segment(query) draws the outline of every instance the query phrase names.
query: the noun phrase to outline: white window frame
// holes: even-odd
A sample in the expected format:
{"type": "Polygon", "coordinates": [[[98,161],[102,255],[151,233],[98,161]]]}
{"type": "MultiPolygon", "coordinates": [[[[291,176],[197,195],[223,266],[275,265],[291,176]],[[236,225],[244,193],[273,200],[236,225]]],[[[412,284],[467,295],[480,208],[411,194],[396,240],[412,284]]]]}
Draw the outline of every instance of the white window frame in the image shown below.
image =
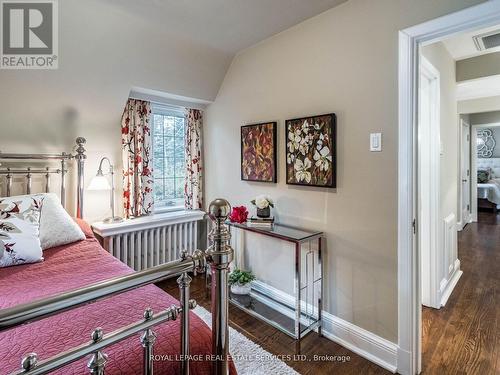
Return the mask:
{"type": "MultiPolygon", "coordinates": [[[[180,117],[184,118],[184,109],[183,107],[164,105],[166,104],[155,104],[153,103],[151,108],[152,116],[157,115],[180,117]]],[[[166,204],[166,200],[159,204],[155,200],[155,204],[154,211],[156,213],[163,213],[167,212],[180,211],[185,209],[184,204],[184,198],[178,198],[171,201],[175,204],[170,205],[166,204]]],[[[152,133],[151,135],[152,139],[152,143],[153,149],[152,155],[154,159],[154,125],[153,120],[151,125],[152,133]]],[[[154,160],[153,161],[154,166],[154,160]]]]}

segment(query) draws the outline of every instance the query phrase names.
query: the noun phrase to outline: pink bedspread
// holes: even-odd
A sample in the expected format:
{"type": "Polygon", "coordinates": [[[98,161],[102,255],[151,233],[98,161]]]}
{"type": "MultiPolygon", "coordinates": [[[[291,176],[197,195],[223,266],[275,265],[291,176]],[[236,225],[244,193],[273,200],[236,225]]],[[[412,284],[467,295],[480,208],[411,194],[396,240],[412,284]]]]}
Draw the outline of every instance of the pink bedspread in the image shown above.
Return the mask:
{"type": "MultiPolygon", "coordinates": [[[[36,352],[40,359],[46,359],[62,351],[83,343],[89,341],[92,330],[99,326],[107,333],[141,319],[145,308],[150,307],[157,312],[179,302],[156,286],[150,285],[145,287],[106,299],[32,323],[12,329],[0,333],[0,374],[5,374],[20,369],[21,357],[30,352],[36,352]]],[[[87,239],[70,245],[49,249],[44,252],[45,261],[41,263],[9,267],[0,269],[0,309],[28,302],[116,276],[127,274],[133,271],[101,248],[97,241],[89,235],[87,239]]],[[[140,333],[104,350],[109,356],[105,374],[141,374],[143,361],[140,333]]],[[[180,320],[159,325],[154,328],[158,338],[155,345],[155,354],[176,356],[180,353],[180,320]]],[[[191,354],[209,354],[211,350],[211,332],[207,325],[193,313],[191,313],[191,354]]],[[[179,361],[165,359],[155,362],[155,374],[179,374],[179,361]]],[[[53,373],[56,374],[89,374],[86,365],[88,358],[84,358],[53,373]]],[[[211,362],[199,361],[190,363],[192,374],[211,374],[211,362]]]]}

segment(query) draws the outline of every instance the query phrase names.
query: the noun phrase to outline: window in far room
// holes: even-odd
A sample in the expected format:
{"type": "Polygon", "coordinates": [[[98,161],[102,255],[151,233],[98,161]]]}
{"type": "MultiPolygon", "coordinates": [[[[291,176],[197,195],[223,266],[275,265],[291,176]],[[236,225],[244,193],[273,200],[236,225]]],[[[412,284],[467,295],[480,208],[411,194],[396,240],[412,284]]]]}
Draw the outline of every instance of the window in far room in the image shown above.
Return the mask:
{"type": "Polygon", "coordinates": [[[155,211],[160,211],[184,207],[184,187],[185,165],[185,120],[182,108],[172,108],[164,106],[152,105],[152,117],[153,121],[152,132],[154,180],[154,189],[155,211]]]}

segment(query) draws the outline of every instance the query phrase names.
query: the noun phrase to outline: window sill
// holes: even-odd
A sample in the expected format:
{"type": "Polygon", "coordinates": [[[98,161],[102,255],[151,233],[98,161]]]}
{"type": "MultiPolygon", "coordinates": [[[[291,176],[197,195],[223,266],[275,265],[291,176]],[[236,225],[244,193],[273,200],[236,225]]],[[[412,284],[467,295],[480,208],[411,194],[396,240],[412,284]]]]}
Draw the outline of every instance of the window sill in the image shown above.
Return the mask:
{"type": "Polygon", "coordinates": [[[157,208],[154,211],[154,215],[159,214],[170,212],[173,212],[186,211],[184,207],[185,206],[165,206],[157,208]]]}
{"type": "Polygon", "coordinates": [[[154,214],[133,219],[129,219],[118,223],[110,223],[108,224],[101,222],[92,223],[92,227],[95,233],[102,237],[107,237],[125,233],[157,228],[165,226],[202,220],[205,215],[205,211],[195,210],[188,210],[183,209],[179,210],[166,212],[155,212],[154,214]]]}

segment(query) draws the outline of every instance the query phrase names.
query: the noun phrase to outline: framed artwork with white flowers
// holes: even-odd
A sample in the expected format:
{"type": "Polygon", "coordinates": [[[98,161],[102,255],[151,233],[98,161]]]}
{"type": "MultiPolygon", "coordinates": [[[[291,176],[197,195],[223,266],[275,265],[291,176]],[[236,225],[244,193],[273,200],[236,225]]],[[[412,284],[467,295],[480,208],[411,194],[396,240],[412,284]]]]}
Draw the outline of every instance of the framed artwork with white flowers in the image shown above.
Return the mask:
{"type": "Polygon", "coordinates": [[[322,115],[286,120],[286,184],[336,188],[336,115],[332,113],[322,115]]]}

